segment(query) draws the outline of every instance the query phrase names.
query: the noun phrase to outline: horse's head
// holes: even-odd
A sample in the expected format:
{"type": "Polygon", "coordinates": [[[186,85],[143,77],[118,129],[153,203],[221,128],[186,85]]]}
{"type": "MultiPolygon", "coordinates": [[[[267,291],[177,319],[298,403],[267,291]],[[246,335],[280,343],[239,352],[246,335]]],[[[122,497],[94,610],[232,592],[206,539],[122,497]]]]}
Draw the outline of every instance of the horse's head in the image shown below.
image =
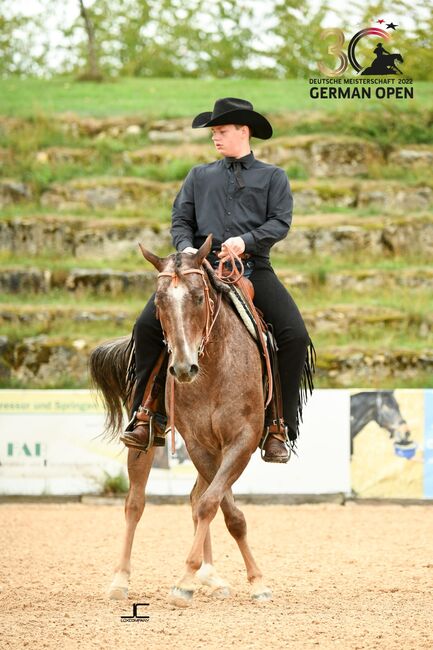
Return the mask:
{"type": "Polygon", "coordinates": [[[406,443],[410,441],[410,430],[400,411],[399,406],[393,391],[378,391],[376,394],[376,405],[377,409],[376,420],[379,425],[389,431],[390,437],[395,439],[398,443],[406,443]]]}
{"type": "Polygon", "coordinates": [[[180,253],[172,254],[165,258],[161,258],[140,246],[143,256],[159,271],[155,299],[157,314],[162,326],[166,342],[171,353],[169,371],[179,382],[190,382],[195,378],[199,370],[198,359],[208,338],[213,319],[214,305],[210,295],[206,272],[202,267],[203,260],[210,253],[213,235],[209,235],[204,243],[195,254],[180,253]]]}

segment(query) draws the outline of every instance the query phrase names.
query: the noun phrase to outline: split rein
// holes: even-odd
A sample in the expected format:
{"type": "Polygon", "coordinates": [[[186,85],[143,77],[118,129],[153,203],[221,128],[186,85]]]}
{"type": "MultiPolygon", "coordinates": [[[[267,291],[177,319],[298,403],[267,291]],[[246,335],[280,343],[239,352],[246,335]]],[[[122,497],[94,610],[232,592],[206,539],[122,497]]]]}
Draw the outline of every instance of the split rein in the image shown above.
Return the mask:
{"type": "MultiPolygon", "coordinates": [[[[202,337],[198,352],[199,356],[203,355],[220,310],[222,297],[221,293],[218,294],[216,309],[214,302],[210,296],[209,287],[206,278],[206,274],[203,268],[192,268],[183,271],[181,275],[192,274],[198,274],[202,277],[204,290],[206,314],[206,319],[202,337]]],[[[239,256],[230,248],[226,247],[227,253],[220,261],[215,274],[221,281],[230,284],[237,282],[243,274],[244,270],[243,264],[239,256]],[[230,269],[225,266],[229,261],[230,269]]],[[[175,392],[175,377],[171,375],[169,426],[171,433],[171,451],[173,456],[175,453],[175,435],[174,414],[175,392]]],[[[170,277],[174,287],[178,287],[179,277],[176,272],[163,271],[158,274],[158,278],[163,277],[170,277]]],[[[205,259],[204,264],[213,272],[211,264],[205,259]]],[[[164,331],[164,338],[170,353],[171,351],[167,338],[164,331]]],[[[159,318],[159,311],[157,308],[157,318],[159,318]]]]}

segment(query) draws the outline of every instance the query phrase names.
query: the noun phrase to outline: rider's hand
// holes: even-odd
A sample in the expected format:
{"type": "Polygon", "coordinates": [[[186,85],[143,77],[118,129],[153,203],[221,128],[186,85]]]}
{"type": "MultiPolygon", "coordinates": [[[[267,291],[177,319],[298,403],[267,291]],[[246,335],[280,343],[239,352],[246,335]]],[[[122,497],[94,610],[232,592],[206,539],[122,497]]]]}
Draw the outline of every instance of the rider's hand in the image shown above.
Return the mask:
{"type": "Polygon", "coordinates": [[[194,254],[196,253],[198,249],[191,247],[187,247],[180,252],[190,254],[194,254]]]}
{"type": "Polygon", "coordinates": [[[222,258],[227,256],[228,251],[227,248],[229,247],[235,254],[239,256],[244,252],[245,248],[245,243],[242,237],[232,237],[223,242],[220,253],[218,253],[218,257],[222,258]]]}

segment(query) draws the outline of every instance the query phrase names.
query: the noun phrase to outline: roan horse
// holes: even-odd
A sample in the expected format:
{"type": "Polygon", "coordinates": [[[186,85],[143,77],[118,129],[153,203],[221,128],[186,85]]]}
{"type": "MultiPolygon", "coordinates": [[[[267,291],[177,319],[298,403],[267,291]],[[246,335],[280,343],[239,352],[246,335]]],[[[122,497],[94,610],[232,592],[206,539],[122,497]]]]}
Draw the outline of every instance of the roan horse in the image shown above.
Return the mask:
{"type": "MultiPolygon", "coordinates": [[[[195,255],[178,253],[162,259],[142,248],[143,255],[159,271],[155,302],[170,354],[168,369],[175,387],[174,422],[182,436],[198,475],[190,496],[195,533],[183,574],[171,591],[170,602],[178,606],[188,606],[198,581],[213,587],[216,597],[224,597],[230,594],[229,584],[216,573],[212,563],[210,524],[221,506],[227,528],[236,541],[244,560],[253,600],[270,600],[272,591],[264,584],[262,574],[253,557],[247,542],[247,529],[244,515],[235,504],[231,488],[246,467],[261,438],[264,424],[264,401],[261,356],[257,345],[223,296],[227,288],[202,261],[210,252],[212,239],[211,234],[195,255]]],[[[110,598],[127,598],[131,551],[135,530],[145,505],[145,489],[154,456],[155,447],[146,453],[128,449],[128,468],[130,487],[125,503],[126,531],[121,555],[110,590],[110,598]]],[[[101,345],[93,351],[90,362],[93,381],[103,394],[108,412],[107,420],[113,431],[120,428],[122,422],[121,401],[125,394],[124,378],[126,374],[126,344],[125,339],[101,345]]],[[[167,380],[165,398],[167,413],[170,409],[171,391],[167,380]]]]}

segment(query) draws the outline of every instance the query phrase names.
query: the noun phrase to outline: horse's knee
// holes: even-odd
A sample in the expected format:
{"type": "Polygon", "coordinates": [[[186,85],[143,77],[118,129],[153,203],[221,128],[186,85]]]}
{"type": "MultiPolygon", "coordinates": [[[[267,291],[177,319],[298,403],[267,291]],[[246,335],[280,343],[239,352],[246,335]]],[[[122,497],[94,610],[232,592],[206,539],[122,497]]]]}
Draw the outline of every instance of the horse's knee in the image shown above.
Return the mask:
{"type": "Polygon", "coordinates": [[[218,510],[220,504],[220,500],[217,496],[203,494],[200,498],[197,508],[197,518],[201,520],[212,520],[216,514],[218,510]]]}
{"type": "Polygon", "coordinates": [[[246,521],[243,513],[239,510],[234,510],[224,515],[226,525],[231,535],[236,539],[240,539],[245,537],[247,529],[246,525],[246,521]]]}
{"type": "Polygon", "coordinates": [[[125,507],[125,515],[127,519],[133,519],[139,521],[143,513],[145,506],[145,498],[144,494],[138,494],[135,492],[130,492],[126,498],[125,507]]]}

